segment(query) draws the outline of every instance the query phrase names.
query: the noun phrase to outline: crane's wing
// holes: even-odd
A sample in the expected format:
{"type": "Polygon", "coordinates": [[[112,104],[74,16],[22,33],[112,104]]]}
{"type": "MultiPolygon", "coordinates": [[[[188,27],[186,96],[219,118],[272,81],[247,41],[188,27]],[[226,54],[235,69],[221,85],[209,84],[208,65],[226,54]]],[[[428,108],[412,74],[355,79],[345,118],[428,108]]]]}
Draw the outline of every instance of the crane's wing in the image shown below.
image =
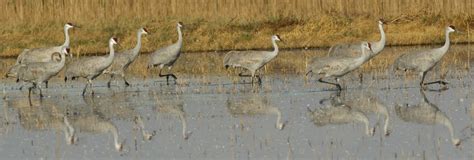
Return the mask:
{"type": "Polygon", "coordinates": [[[356,42],[358,43],[344,44],[338,44],[333,46],[329,49],[328,56],[333,57],[358,57],[362,56],[362,51],[360,45],[361,47],[361,42],[356,42]]]}
{"type": "Polygon", "coordinates": [[[229,51],[224,58],[224,65],[232,66],[237,67],[251,65],[262,62],[263,60],[263,58],[261,54],[258,53],[260,52],[250,51],[239,51],[241,52],[235,51],[229,51]]]}

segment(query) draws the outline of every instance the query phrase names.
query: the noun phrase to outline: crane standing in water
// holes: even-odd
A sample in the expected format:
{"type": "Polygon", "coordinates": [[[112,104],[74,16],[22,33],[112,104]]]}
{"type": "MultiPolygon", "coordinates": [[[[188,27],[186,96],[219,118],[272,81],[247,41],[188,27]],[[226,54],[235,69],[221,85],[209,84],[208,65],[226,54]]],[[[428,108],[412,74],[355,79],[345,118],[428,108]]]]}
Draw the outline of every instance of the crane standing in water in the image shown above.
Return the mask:
{"type": "MultiPolygon", "coordinates": [[[[259,83],[261,84],[261,75],[255,76],[256,71],[262,67],[273,59],[278,55],[279,50],[276,41],[281,41],[280,36],[278,35],[273,35],[271,39],[274,49],[274,51],[231,51],[226,54],[223,61],[226,68],[231,67],[240,67],[249,70],[252,84],[254,84],[254,78],[257,78],[259,83]]],[[[241,73],[238,75],[241,77],[249,77],[249,75],[244,75],[241,73]]]]}
{"type": "Polygon", "coordinates": [[[315,73],[322,76],[318,81],[322,83],[326,83],[328,84],[335,85],[339,90],[343,90],[341,86],[338,82],[339,82],[339,78],[356,69],[360,67],[364,63],[366,58],[370,55],[372,51],[371,44],[367,42],[362,42],[359,46],[362,51],[362,56],[356,57],[331,57],[313,58],[307,68],[306,76],[307,76],[311,73],[315,73]],[[333,77],[336,79],[336,83],[325,81],[322,79],[329,77],[333,77]]]}
{"type": "Polygon", "coordinates": [[[397,59],[396,60],[393,66],[393,70],[401,70],[406,71],[410,70],[413,71],[418,72],[421,77],[420,86],[424,89],[426,89],[426,85],[435,84],[440,84],[445,85],[449,83],[441,80],[430,82],[424,83],[425,77],[428,71],[430,71],[441,59],[447,52],[450,46],[450,42],[449,35],[450,33],[455,31],[455,26],[448,26],[445,30],[445,44],[440,48],[433,49],[420,51],[411,52],[406,54],[404,54],[397,59]]]}

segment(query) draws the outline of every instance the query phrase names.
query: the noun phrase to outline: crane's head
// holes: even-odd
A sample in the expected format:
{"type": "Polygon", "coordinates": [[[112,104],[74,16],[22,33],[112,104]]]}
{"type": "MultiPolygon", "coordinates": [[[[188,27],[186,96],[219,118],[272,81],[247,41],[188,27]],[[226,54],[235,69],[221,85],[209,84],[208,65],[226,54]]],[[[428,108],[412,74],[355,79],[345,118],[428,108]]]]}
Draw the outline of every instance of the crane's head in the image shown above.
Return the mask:
{"type": "Polygon", "coordinates": [[[68,55],[69,55],[70,51],[70,48],[66,47],[63,47],[61,51],[63,54],[68,55]]]}
{"type": "Polygon", "coordinates": [[[362,48],[365,49],[366,49],[372,52],[372,48],[371,43],[367,42],[363,42],[362,44],[362,48]]]}
{"type": "Polygon", "coordinates": [[[273,35],[272,38],[272,40],[278,41],[282,41],[279,35],[273,35]]]}
{"type": "Polygon", "coordinates": [[[447,31],[450,32],[455,32],[456,30],[456,28],[452,25],[451,25],[447,27],[447,31]]]}
{"type": "Polygon", "coordinates": [[[177,25],[177,27],[182,28],[183,27],[183,23],[182,22],[178,22],[177,25]]]}
{"type": "Polygon", "coordinates": [[[74,27],[79,28],[81,28],[71,23],[66,23],[64,27],[67,29],[74,28],[74,27]]]}
{"type": "Polygon", "coordinates": [[[114,37],[112,37],[109,42],[109,43],[114,45],[118,44],[118,39],[114,37]]]}
{"type": "Polygon", "coordinates": [[[378,23],[380,24],[378,25],[385,25],[386,23],[384,19],[379,19],[378,23]]]}
{"type": "Polygon", "coordinates": [[[140,29],[141,34],[148,34],[148,30],[147,29],[143,27],[143,28],[140,29]]]}

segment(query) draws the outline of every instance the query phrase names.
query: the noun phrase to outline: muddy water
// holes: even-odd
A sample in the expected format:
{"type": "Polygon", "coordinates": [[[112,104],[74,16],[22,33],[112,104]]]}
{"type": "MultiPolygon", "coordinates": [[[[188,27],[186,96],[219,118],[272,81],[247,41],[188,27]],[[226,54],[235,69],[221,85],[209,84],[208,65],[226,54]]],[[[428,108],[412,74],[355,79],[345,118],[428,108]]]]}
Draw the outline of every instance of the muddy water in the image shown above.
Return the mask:
{"type": "MultiPolygon", "coordinates": [[[[306,82],[302,77],[291,75],[264,76],[262,87],[253,87],[248,84],[241,84],[244,80],[234,82],[228,77],[183,77],[185,83],[166,85],[163,79],[155,78],[142,81],[132,81],[132,86],[127,88],[116,86],[108,90],[104,81],[96,81],[95,86],[96,96],[80,97],[83,81],[65,84],[53,81],[45,92],[46,97],[41,99],[35,94],[29,101],[26,91],[17,90],[18,84],[8,81],[3,82],[6,99],[0,101],[0,153],[4,159],[166,159],[174,158],[179,159],[473,159],[472,100],[469,75],[462,75],[463,79],[450,79],[449,89],[442,92],[420,91],[413,80],[366,80],[363,85],[353,82],[347,83],[348,89],[338,95],[330,86],[319,84],[314,81],[306,82]]],[[[430,88],[437,89],[438,85],[430,88]]]]}

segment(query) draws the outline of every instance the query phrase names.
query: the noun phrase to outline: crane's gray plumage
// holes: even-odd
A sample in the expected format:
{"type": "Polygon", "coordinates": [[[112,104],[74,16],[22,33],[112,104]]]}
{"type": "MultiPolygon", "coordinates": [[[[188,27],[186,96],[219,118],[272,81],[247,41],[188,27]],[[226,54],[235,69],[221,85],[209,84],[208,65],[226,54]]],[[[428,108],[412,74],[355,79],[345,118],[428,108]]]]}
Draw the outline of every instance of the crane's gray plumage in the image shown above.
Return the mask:
{"type": "MultiPolygon", "coordinates": [[[[338,44],[331,47],[328,53],[328,56],[333,57],[358,57],[362,56],[362,51],[360,47],[360,45],[365,42],[356,42],[358,43],[346,44],[338,44]]],[[[382,19],[378,21],[378,26],[380,33],[381,37],[379,41],[370,42],[372,48],[372,52],[367,56],[365,61],[367,61],[381,52],[384,48],[386,42],[386,38],[383,26],[385,23],[382,19]]]]}
{"type": "Polygon", "coordinates": [[[159,76],[162,77],[166,77],[167,79],[167,83],[170,76],[174,78],[176,81],[177,77],[173,74],[167,74],[163,75],[162,72],[163,67],[168,67],[168,70],[171,70],[172,67],[180,55],[180,51],[183,45],[183,38],[182,34],[181,29],[183,26],[181,22],[177,23],[178,40],[177,42],[171,45],[161,48],[157,50],[151,54],[150,59],[148,66],[149,69],[153,67],[158,66],[160,67],[160,71],[159,76]]]}
{"type": "Polygon", "coordinates": [[[432,49],[428,50],[416,51],[404,54],[397,59],[393,65],[393,70],[401,70],[406,71],[410,70],[412,71],[419,72],[421,79],[420,85],[423,89],[427,85],[437,83],[445,85],[447,84],[447,82],[441,81],[437,81],[425,83],[424,82],[425,77],[427,72],[431,70],[441,59],[447,52],[449,48],[450,44],[449,34],[455,31],[455,26],[448,26],[445,30],[445,44],[440,48],[432,49]]]}
{"type": "MultiPolygon", "coordinates": [[[[47,81],[51,78],[56,75],[61,71],[65,64],[65,59],[66,59],[65,55],[68,53],[68,49],[64,47],[63,47],[62,51],[59,53],[60,57],[61,58],[59,62],[54,61],[44,62],[34,62],[26,64],[16,64],[20,67],[17,68],[17,80],[23,82],[32,83],[32,85],[29,89],[29,97],[31,94],[31,89],[35,87],[37,87],[38,88],[40,92],[40,96],[43,97],[42,91],[41,88],[41,84],[47,81]]],[[[54,54],[52,54],[50,59],[54,59],[54,54]]]]}
{"type": "Polygon", "coordinates": [[[280,130],[284,129],[286,122],[282,122],[281,119],[281,112],[278,108],[271,105],[266,98],[266,97],[258,95],[259,94],[250,94],[252,95],[248,95],[238,98],[228,98],[227,101],[227,107],[230,113],[234,116],[245,116],[266,115],[271,114],[275,115],[276,113],[277,117],[275,127],[280,130]]]}
{"type": "MultiPolygon", "coordinates": [[[[12,77],[17,78],[17,73],[16,73],[18,66],[19,68],[18,64],[26,64],[36,62],[47,62],[51,61],[51,58],[52,54],[61,52],[62,48],[69,48],[70,40],[68,30],[75,27],[79,28],[71,23],[66,23],[64,26],[65,41],[61,46],[47,47],[43,48],[39,48],[25,49],[21,52],[17,58],[16,64],[11,68],[9,70],[6,77],[12,77]]],[[[48,86],[48,80],[44,83],[46,84],[46,89],[48,86]]]]}
{"type": "MultiPolygon", "coordinates": [[[[249,71],[250,71],[250,76],[252,80],[252,85],[255,77],[256,77],[255,72],[269,62],[277,56],[279,51],[276,41],[281,41],[280,37],[277,35],[273,35],[271,39],[274,49],[274,51],[231,51],[226,54],[223,60],[224,65],[226,68],[231,67],[238,67],[243,68],[249,71]]],[[[257,78],[258,78],[259,83],[261,83],[261,79],[259,75],[257,78]]],[[[238,75],[242,77],[243,77],[242,73],[238,75]]]]}
{"type": "Polygon", "coordinates": [[[453,124],[446,114],[441,111],[437,106],[429,101],[424,93],[421,89],[421,93],[423,97],[423,101],[420,104],[412,106],[405,105],[405,106],[398,104],[395,106],[395,110],[398,117],[404,121],[409,122],[421,124],[432,125],[440,124],[448,128],[451,138],[452,144],[458,147],[461,143],[460,139],[456,138],[454,134],[453,124]]]}
{"type": "Polygon", "coordinates": [[[77,26],[76,26],[71,23],[66,23],[64,26],[65,41],[62,45],[58,46],[41,48],[26,49],[22,51],[22,53],[18,56],[17,60],[17,64],[22,64],[34,62],[46,62],[50,61],[50,58],[53,53],[56,53],[61,52],[62,48],[69,48],[70,43],[70,39],[69,35],[68,30],[75,27],[77,28],[77,26]]]}
{"type": "Polygon", "coordinates": [[[108,56],[95,56],[83,58],[77,60],[70,63],[67,68],[65,74],[65,81],[67,81],[67,79],[74,79],[80,77],[87,79],[87,83],[84,88],[82,94],[83,96],[88,86],[88,84],[91,89],[92,94],[94,93],[92,90],[92,80],[99,76],[106,69],[112,64],[115,55],[114,46],[118,42],[116,38],[112,37],[109,41],[109,45],[110,53],[108,56]]]}
{"type": "Polygon", "coordinates": [[[372,51],[371,44],[367,42],[362,42],[359,46],[360,50],[362,50],[362,56],[356,57],[324,57],[320,58],[318,57],[311,59],[307,68],[306,75],[313,74],[321,75],[320,82],[335,85],[340,90],[343,88],[338,84],[339,78],[356,69],[360,67],[364,63],[366,58],[372,51]],[[323,78],[327,78],[330,77],[336,77],[336,83],[328,82],[323,80],[323,78]]]}
{"type": "Polygon", "coordinates": [[[357,122],[362,123],[365,125],[366,134],[372,137],[374,129],[369,127],[369,120],[367,116],[363,113],[357,110],[350,108],[353,107],[339,99],[339,95],[331,95],[330,100],[331,98],[331,103],[327,106],[311,111],[308,107],[308,111],[313,123],[317,126],[323,126],[331,124],[338,125],[340,124],[357,123],[357,122]]]}
{"type": "Polygon", "coordinates": [[[125,77],[125,72],[128,68],[130,64],[136,60],[140,51],[141,45],[141,38],[143,34],[148,34],[148,31],[144,28],[140,28],[137,32],[137,42],[136,46],[132,49],[127,50],[120,52],[118,52],[113,61],[112,65],[104,71],[104,74],[110,74],[110,79],[107,84],[110,89],[110,84],[113,79],[115,75],[120,75],[121,77],[124,81],[126,86],[130,86],[125,77]]]}

